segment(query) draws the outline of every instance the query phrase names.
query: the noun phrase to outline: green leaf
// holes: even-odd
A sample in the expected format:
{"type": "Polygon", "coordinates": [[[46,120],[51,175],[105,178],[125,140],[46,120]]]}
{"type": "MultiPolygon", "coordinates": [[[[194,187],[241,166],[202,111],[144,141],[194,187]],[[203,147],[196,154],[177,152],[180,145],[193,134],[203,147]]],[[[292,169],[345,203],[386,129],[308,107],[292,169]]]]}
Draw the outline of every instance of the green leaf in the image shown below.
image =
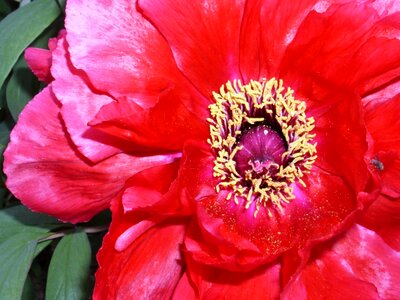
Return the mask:
{"type": "Polygon", "coordinates": [[[13,300],[17,300],[21,299],[23,289],[26,278],[33,259],[35,257],[37,240],[47,233],[43,230],[36,229],[29,232],[17,233],[0,244],[0,294],[2,299],[13,300]]]}
{"type": "Polygon", "coordinates": [[[50,263],[47,280],[46,293],[46,300],[71,300],[86,299],[88,290],[90,265],[91,259],[91,250],[89,241],[86,233],[80,231],[64,236],[59,243],[56,248],[50,263]]]}
{"type": "Polygon", "coordinates": [[[47,236],[49,231],[54,228],[64,225],[56,219],[47,215],[32,212],[22,205],[18,205],[7,209],[0,210],[0,243],[5,241],[9,238],[18,233],[40,232],[44,233],[41,237],[47,236]]]}
{"type": "Polygon", "coordinates": [[[10,112],[14,120],[17,121],[19,115],[27,103],[31,100],[38,90],[39,84],[36,78],[31,71],[28,66],[23,56],[21,56],[18,60],[13,69],[13,73],[7,85],[6,91],[7,105],[10,112]]]}
{"type": "Polygon", "coordinates": [[[12,125],[8,120],[3,120],[5,121],[0,122],[0,143],[1,147],[0,152],[0,163],[2,162],[3,158],[3,152],[5,148],[9,141],[9,138],[13,123],[12,125]]]}
{"type": "Polygon", "coordinates": [[[1,59],[0,70],[0,87],[2,86],[7,76],[25,48],[33,42],[40,34],[46,28],[59,16],[61,12],[56,0],[36,0],[16,10],[10,14],[0,22],[0,55],[1,59]]]}

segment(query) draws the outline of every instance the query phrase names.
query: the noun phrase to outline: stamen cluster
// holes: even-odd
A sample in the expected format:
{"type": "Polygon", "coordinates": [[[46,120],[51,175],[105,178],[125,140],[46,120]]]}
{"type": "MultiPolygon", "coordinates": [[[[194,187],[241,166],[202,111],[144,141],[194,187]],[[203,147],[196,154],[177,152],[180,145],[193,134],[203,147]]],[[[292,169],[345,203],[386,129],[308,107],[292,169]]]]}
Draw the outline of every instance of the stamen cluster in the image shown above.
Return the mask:
{"type": "Polygon", "coordinates": [[[305,102],[294,98],[292,89],[283,87],[283,80],[272,79],[259,81],[252,80],[244,86],[239,79],[221,86],[219,93],[213,92],[214,103],[209,106],[211,116],[208,120],[210,127],[210,137],[208,141],[215,155],[213,174],[219,181],[215,188],[217,192],[224,190],[228,191],[227,199],[239,204],[239,198],[245,199],[245,209],[255,205],[254,218],[258,214],[260,207],[264,206],[271,217],[273,208],[283,209],[282,204],[289,203],[294,197],[292,184],[296,181],[305,186],[302,178],[311,168],[316,159],[316,143],[311,143],[315,135],[311,133],[315,125],[312,117],[307,118],[305,113],[306,107],[305,102]],[[240,138],[245,131],[258,126],[267,126],[277,132],[284,140],[286,147],[286,151],[282,153],[282,160],[271,164],[261,172],[259,162],[249,161],[249,168],[244,172],[238,172],[237,165],[235,158],[244,147],[240,143],[240,138]]]}

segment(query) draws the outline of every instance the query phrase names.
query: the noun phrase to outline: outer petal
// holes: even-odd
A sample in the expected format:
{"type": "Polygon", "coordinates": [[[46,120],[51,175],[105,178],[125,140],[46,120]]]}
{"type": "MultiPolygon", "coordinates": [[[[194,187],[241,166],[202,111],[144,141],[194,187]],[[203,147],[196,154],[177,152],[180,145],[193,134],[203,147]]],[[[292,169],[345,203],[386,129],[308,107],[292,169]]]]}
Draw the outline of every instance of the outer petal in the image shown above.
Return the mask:
{"type": "Polygon", "coordinates": [[[68,139],[59,116],[59,110],[50,86],[33,99],[27,106],[20,116],[19,121],[11,135],[11,141],[5,153],[4,170],[8,178],[6,184],[16,197],[33,210],[53,215],[64,221],[77,222],[88,220],[100,211],[108,207],[111,200],[124,186],[126,179],[141,170],[159,164],[171,162],[175,156],[135,157],[127,155],[118,155],[95,165],[87,164],[76,151],[68,139]]]}
{"type": "Polygon", "coordinates": [[[194,263],[189,260],[188,265],[188,273],[191,280],[195,286],[197,294],[199,299],[279,299],[280,289],[280,267],[279,263],[274,264],[262,267],[252,272],[232,272],[209,267],[194,263]]]}
{"type": "Polygon", "coordinates": [[[303,23],[289,47],[282,61],[281,72],[281,77],[285,77],[289,74],[293,74],[297,77],[311,77],[321,82],[328,82],[343,89],[348,88],[354,89],[361,94],[367,93],[397,77],[400,69],[400,54],[397,50],[400,46],[400,40],[396,39],[399,35],[400,24],[398,14],[386,16],[380,14],[367,3],[361,3],[357,1],[353,1],[347,5],[335,6],[323,11],[310,13],[303,23]]]}
{"type": "Polygon", "coordinates": [[[372,154],[369,158],[373,171],[380,176],[382,188],[381,192],[390,197],[396,198],[400,197],[400,120],[399,116],[400,102],[400,93],[392,99],[382,102],[378,99],[369,102],[366,106],[365,122],[373,140],[372,150],[372,154]]]}
{"type": "Polygon", "coordinates": [[[35,48],[26,48],[24,55],[29,67],[39,80],[47,83],[51,82],[53,78],[50,73],[51,61],[51,51],[45,49],[35,48]]]}
{"type": "Polygon", "coordinates": [[[129,217],[123,216],[122,205],[115,202],[113,209],[113,220],[109,232],[105,238],[101,249],[97,256],[100,267],[96,274],[96,282],[93,299],[169,299],[172,295],[181,275],[182,267],[180,260],[180,242],[182,241],[185,230],[185,226],[181,223],[165,223],[152,228],[141,235],[126,248],[120,252],[115,249],[115,244],[120,235],[128,228],[134,224],[130,221],[129,217]]]}
{"type": "Polygon", "coordinates": [[[37,48],[32,48],[34,47],[27,48],[24,55],[28,65],[32,71],[38,78],[40,80],[49,83],[53,80],[50,70],[52,63],[52,52],[56,48],[57,40],[65,35],[65,31],[61,30],[58,37],[49,39],[48,46],[49,50],[37,48]]]}
{"type": "Polygon", "coordinates": [[[400,275],[400,253],[387,246],[381,238],[373,232],[361,226],[356,225],[341,238],[336,241],[331,249],[327,249],[319,255],[302,271],[297,279],[287,289],[287,299],[291,299],[300,290],[306,291],[305,295],[311,298],[315,295],[327,295],[327,299],[331,299],[328,294],[335,295],[343,295],[345,299],[353,299],[359,297],[359,299],[398,299],[400,294],[400,289],[398,285],[398,279],[400,275]],[[330,283],[331,279],[334,284],[330,283]],[[355,287],[360,286],[360,289],[355,287]]]}
{"type": "Polygon", "coordinates": [[[61,114],[67,130],[70,135],[72,140],[82,154],[93,162],[96,162],[117,153],[121,153],[121,148],[125,148],[129,147],[111,136],[107,135],[100,131],[90,127],[88,123],[97,113],[101,107],[116,100],[106,95],[97,93],[89,87],[83,78],[85,74],[75,69],[71,64],[67,48],[67,44],[65,38],[60,38],[57,48],[53,51],[53,63],[51,71],[55,79],[52,85],[54,93],[62,105],[61,114]]]}
{"type": "Polygon", "coordinates": [[[71,59],[76,68],[84,70],[97,89],[112,94],[115,98],[124,97],[135,100],[140,105],[144,107],[152,106],[157,102],[159,93],[168,88],[180,86],[187,87],[187,82],[177,69],[170,50],[167,44],[161,35],[136,9],[136,2],[127,0],[115,1],[100,0],[95,2],[91,1],[80,0],[76,1],[68,1],[67,10],[66,26],[68,33],[67,39],[70,46],[71,59]]]}
{"type": "Polygon", "coordinates": [[[139,0],[139,6],[150,20],[160,31],[168,42],[172,50],[179,69],[189,78],[205,97],[211,97],[211,92],[219,89],[222,84],[229,80],[240,78],[239,65],[239,37],[245,0],[219,0],[193,1],[139,0]]]}

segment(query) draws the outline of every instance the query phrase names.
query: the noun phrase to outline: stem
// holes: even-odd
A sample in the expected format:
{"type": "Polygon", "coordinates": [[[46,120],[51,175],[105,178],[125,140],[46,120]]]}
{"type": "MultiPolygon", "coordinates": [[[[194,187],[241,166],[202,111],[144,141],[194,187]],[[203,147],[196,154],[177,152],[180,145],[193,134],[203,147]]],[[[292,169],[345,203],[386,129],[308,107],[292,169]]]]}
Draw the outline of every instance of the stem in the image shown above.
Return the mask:
{"type": "MultiPolygon", "coordinates": [[[[65,235],[69,233],[71,233],[75,231],[75,228],[70,228],[72,229],[66,229],[62,231],[54,233],[46,237],[42,238],[38,240],[38,243],[63,237],[65,235]]],[[[87,227],[82,229],[84,232],[89,234],[96,233],[100,232],[105,231],[108,229],[108,226],[97,226],[93,227],[87,227]]]]}

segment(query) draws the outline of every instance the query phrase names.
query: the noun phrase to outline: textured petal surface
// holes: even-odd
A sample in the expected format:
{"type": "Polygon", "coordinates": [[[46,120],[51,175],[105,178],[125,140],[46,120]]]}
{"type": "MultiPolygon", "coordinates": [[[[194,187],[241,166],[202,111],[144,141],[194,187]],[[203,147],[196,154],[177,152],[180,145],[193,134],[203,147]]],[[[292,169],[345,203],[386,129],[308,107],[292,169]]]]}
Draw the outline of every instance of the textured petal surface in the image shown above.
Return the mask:
{"type": "Polygon", "coordinates": [[[314,10],[327,9],[332,3],[345,2],[336,0],[323,1],[317,0],[294,1],[288,0],[272,0],[268,1],[258,0],[251,0],[246,2],[246,7],[241,28],[240,47],[240,63],[242,75],[246,81],[250,79],[258,79],[264,77],[270,78],[278,75],[281,61],[288,45],[291,43],[303,21],[310,12],[314,10]],[[269,30],[266,28],[272,28],[275,30],[269,30]]]}
{"type": "Polygon", "coordinates": [[[177,69],[170,49],[161,35],[136,9],[136,2],[127,0],[117,1],[100,0],[95,2],[91,1],[80,0],[67,2],[66,25],[68,33],[67,39],[70,46],[71,59],[76,68],[84,70],[97,89],[109,93],[115,97],[127,97],[136,101],[140,105],[144,107],[152,106],[157,102],[159,93],[166,89],[187,84],[184,78],[177,69]]]}
{"type": "Polygon", "coordinates": [[[380,196],[377,200],[370,205],[363,216],[361,224],[366,227],[373,230],[380,235],[381,238],[389,245],[396,250],[400,252],[400,198],[396,199],[391,199],[384,196],[380,196]]]}
{"type": "Polygon", "coordinates": [[[21,114],[18,122],[11,135],[11,141],[5,153],[4,170],[8,178],[6,185],[17,198],[33,210],[50,214],[64,221],[77,222],[88,220],[100,211],[108,207],[111,200],[124,186],[126,180],[137,172],[152,166],[170,162],[176,158],[174,156],[136,157],[120,154],[95,165],[87,164],[74,148],[67,135],[59,116],[59,109],[54,95],[49,86],[32,100],[21,114]]]}
{"type": "Polygon", "coordinates": [[[120,141],[115,141],[112,136],[107,135],[100,131],[88,126],[88,122],[94,117],[102,106],[114,101],[112,98],[106,95],[96,93],[88,86],[84,80],[84,74],[78,71],[71,65],[67,48],[67,44],[65,38],[60,38],[57,48],[53,51],[53,63],[51,71],[55,79],[52,85],[54,93],[62,105],[61,114],[67,130],[78,150],[86,157],[94,162],[98,161],[120,152],[125,145],[120,141]]]}
{"type": "Polygon", "coordinates": [[[400,197],[400,120],[399,116],[400,100],[400,94],[391,99],[384,101],[377,99],[368,103],[365,109],[366,110],[365,119],[368,131],[373,139],[372,153],[370,158],[372,170],[380,176],[382,188],[381,192],[391,197],[397,198],[400,197]]]}
{"type": "Polygon", "coordinates": [[[115,249],[115,243],[119,236],[134,224],[129,218],[129,216],[123,216],[123,209],[120,203],[113,204],[113,220],[109,232],[105,238],[101,249],[97,257],[100,267],[96,274],[96,284],[93,299],[169,299],[172,295],[175,288],[181,276],[182,268],[180,257],[180,243],[182,242],[185,229],[185,225],[178,223],[164,223],[150,229],[141,235],[130,244],[127,248],[120,252],[115,249]]]}
{"type": "Polygon", "coordinates": [[[232,272],[223,270],[200,265],[189,261],[188,266],[188,273],[199,299],[267,299],[265,300],[279,299],[280,287],[280,267],[279,263],[274,264],[262,267],[252,272],[232,272]]]}
{"type": "Polygon", "coordinates": [[[51,62],[52,64],[51,57],[51,51],[45,49],[35,48],[26,48],[24,56],[26,61],[28,65],[37,78],[41,81],[48,83],[52,81],[52,77],[50,72],[51,62]]]}
{"type": "Polygon", "coordinates": [[[388,82],[397,76],[400,65],[400,54],[397,50],[400,46],[400,41],[394,38],[398,36],[400,26],[398,15],[381,15],[368,3],[361,3],[364,1],[353,1],[345,5],[333,6],[327,9],[311,12],[304,21],[286,52],[282,61],[280,77],[284,77],[288,74],[295,74],[299,78],[311,77],[321,82],[328,82],[333,85],[355,89],[362,95],[388,82]]]}
{"type": "Polygon", "coordinates": [[[300,298],[294,296],[303,295],[311,298],[320,297],[326,299],[334,299],[341,294],[341,299],[395,299],[399,298],[400,290],[398,284],[398,279],[400,275],[400,253],[391,248],[375,233],[361,226],[356,225],[343,236],[335,241],[331,249],[327,248],[316,256],[307,266],[286,290],[286,299],[300,298]]]}
{"type": "Polygon", "coordinates": [[[139,0],[139,6],[150,20],[160,31],[166,39],[172,50],[179,69],[186,75],[201,92],[207,98],[211,97],[211,92],[216,90],[227,81],[240,77],[239,66],[239,40],[240,30],[245,0],[221,0],[193,1],[139,0]]]}
{"type": "Polygon", "coordinates": [[[162,93],[159,102],[153,107],[149,109],[144,109],[134,102],[128,99],[121,99],[103,107],[91,122],[92,126],[108,134],[134,144],[138,148],[142,147],[161,149],[174,150],[181,149],[185,141],[189,139],[201,139],[205,140],[209,135],[209,129],[206,122],[207,113],[203,112],[192,113],[188,107],[193,101],[193,96],[189,93],[180,93],[175,90],[170,90],[162,93]]]}

